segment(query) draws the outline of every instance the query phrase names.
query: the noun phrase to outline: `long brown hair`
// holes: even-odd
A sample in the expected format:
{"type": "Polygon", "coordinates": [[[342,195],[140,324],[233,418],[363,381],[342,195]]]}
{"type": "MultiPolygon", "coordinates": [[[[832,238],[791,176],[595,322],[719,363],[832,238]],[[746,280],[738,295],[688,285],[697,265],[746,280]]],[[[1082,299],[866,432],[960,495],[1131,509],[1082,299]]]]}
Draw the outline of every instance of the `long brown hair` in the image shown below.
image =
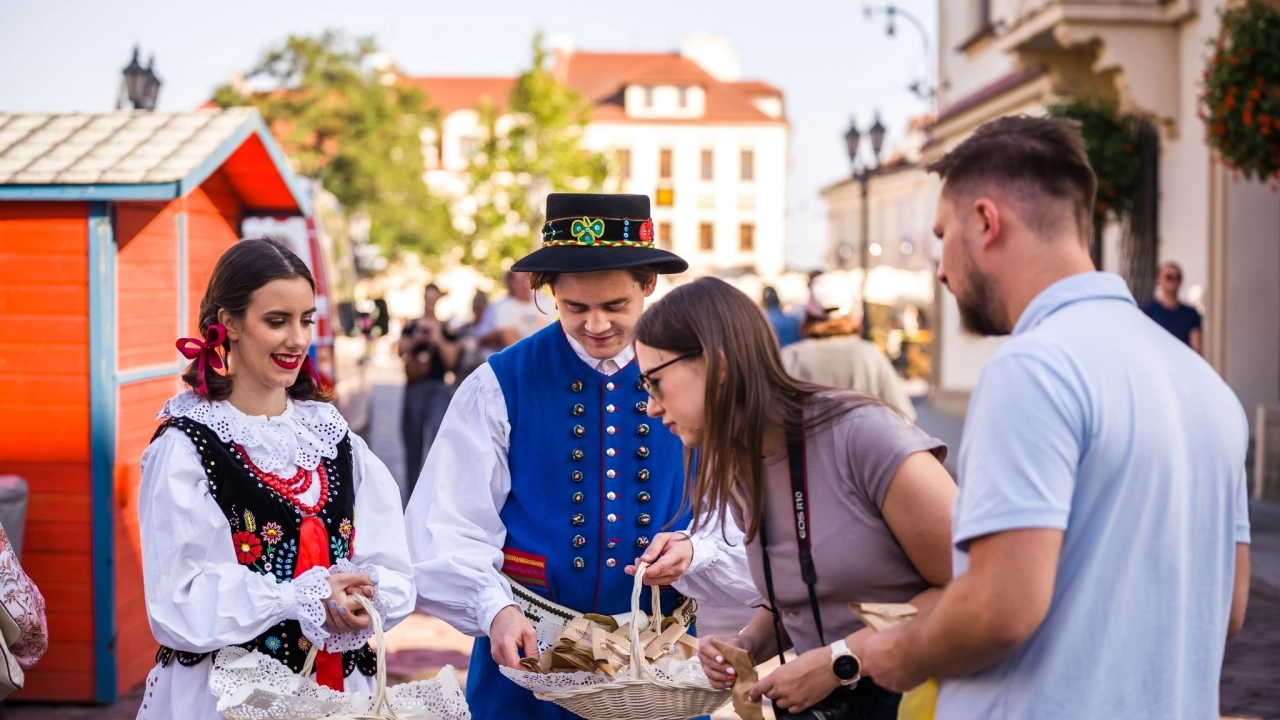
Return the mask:
{"type": "MultiPolygon", "coordinates": [[[[234,317],[243,318],[254,292],[274,280],[300,278],[306,279],[314,293],[316,285],[312,274],[303,261],[280,241],[269,237],[240,240],[218,259],[200,306],[199,326],[201,337],[207,337],[208,327],[219,322],[219,310],[225,309],[234,317]]],[[[328,402],[334,398],[333,390],[317,384],[308,372],[300,371],[294,384],[287,388],[288,394],[296,400],[316,400],[328,402]]],[[[232,378],[206,368],[205,377],[208,393],[202,396],[210,400],[225,400],[232,392],[232,378]]],[[[182,378],[195,391],[201,359],[197,357],[184,372],[182,378]]],[[[230,339],[224,341],[220,349],[224,359],[229,355],[230,339]]]]}
{"type": "Polygon", "coordinates": [[[745,294],[719,279],[706,277],[674,289],[644,313],[636,326],[636,339],[645,345],[678,355],[699,352],[706,364],[703,440],[696,452],[686,447],[685,507],[693,509],[695,531],[702,527],[711,509],[719,512],[722,531],[728,504],[734,498],[743,509],[747,542],[753,540],[761,527],[764,505],[764,465],[761,450],[767,429],[781,427],[789,439],[811,432],[853,408],[880,402],[855,392],[823,395],[824,402],[811,402],[817,394],[831,389],[789,377],[782,363],[777,340],[763,312],[745,294]]]}

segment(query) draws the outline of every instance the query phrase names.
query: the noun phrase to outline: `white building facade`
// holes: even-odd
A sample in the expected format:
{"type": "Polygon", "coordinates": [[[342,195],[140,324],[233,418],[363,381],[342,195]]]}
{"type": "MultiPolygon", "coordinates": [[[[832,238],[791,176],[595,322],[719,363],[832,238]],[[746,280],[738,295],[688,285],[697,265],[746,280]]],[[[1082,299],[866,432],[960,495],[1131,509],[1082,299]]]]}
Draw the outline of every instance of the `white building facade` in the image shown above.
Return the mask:
{"type": "MultiPolygon", "coordinates": [[[[613,157],[617,171],[606,190],[649,195],[659,245],[685,257],[695,274],[747,272],[776,277],[785,270],[785,214],[788,132],[781,91],[767,84],[739,79],[737,55],[726,39],[715,36],[688,37],[680,53],[610,53],[576,52],[566,37],[553,40],[555,77],[579,92],[594,106],[592,119],[583,137],[584,146],[613,157]]],[[[404,79],[423,88],[444,113],[441,138],[432,132],[424,136],[428,184],[466,208],[466,174],[470,156],[484,132],[476,106],[491,102],[501,115],[514,78],[417,77],[404,79]]]]}

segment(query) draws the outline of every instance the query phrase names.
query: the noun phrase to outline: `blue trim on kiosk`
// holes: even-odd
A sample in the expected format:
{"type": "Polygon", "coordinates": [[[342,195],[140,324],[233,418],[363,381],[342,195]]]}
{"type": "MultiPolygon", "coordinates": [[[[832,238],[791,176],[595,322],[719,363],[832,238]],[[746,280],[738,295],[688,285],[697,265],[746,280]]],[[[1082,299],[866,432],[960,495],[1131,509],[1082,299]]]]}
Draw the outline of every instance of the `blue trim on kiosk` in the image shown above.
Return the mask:
{"type": "Polygon", "coordinates": [[[88,216],[90,403],[92,543],[92,573],[94,632],[93,640],[95,700],[100,703],[116,702],[117,695],[114,500],[114,469],[116,450],[117,387],[116,380],[116,268],[117,246],[114,236],[110,203],[91,202],[88,216]]]}

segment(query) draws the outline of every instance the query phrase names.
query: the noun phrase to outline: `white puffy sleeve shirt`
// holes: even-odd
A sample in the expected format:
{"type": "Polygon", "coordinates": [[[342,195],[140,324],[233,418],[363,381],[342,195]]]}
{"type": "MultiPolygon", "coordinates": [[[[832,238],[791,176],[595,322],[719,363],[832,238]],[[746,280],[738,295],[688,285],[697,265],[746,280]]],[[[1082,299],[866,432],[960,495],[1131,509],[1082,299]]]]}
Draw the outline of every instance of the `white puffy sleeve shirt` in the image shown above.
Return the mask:
{"type": "MultiPolygon", "coordinates": [[[[508,582],[501,573],[506,532],[500,514],[512,487],[508,460],[510,429],[503,390],[489,365],[483,364],[464,381],[454,395],[406,509],[405,519],[418,592],[418,607],[471,636],[486,636],[497,613],[514,602],[508,582]]],[[[758,605],[760,600],[749,573],[741,531],[731,522],[726,523],[726,537],[717,532],[718,522],[692,536],[695,558],[684,576],[674,586],[685,595],[720,606],[758,605]]],[[[600,371],[610,375],[635,358],[631,346],[617,357],[601,361],[590,357],[574,339],[566,335],[577,356],[600,371]]]]}
{"type": "MultiPolygon", "coordinates": [[[[146,600],[151,628],[158,642],[175,650],[200,653],[251,640],[283,620],[298,619],[307,637],[320,646],[339,650],[363,644],[363,638],[336,636],[331,639],[323,628],[323,600],[330,595],[325,568],[316,568],[291,581],[279,583],[272,577],[254,572],[237,562],[226,517],[209,491],[198,454],[185,434],[171,427],[143,453],[139,509],[146,600]]],[[[379,579],[374,604],[384,614],[386,627],[392,627],[412,611],[415,593],[400,507],[398,487],[385,466],[371,453],[364,441],[352,433],[355,544],[351,562],[379,579]]],[[[305,444],[321,445],[319,452],[330,458],[327,443],[298,430],[277,435],[289,449],[288,435],[294,435],[299,447],[273,463],[268,459],[277,448],[258,431],[258,446],[244,445],[255,463],[271,471],[292,474],[295,462],[307,463],[305,444]]],[[[222,408],[222,421],[245,433],[254,433],[254,425],[278,420],[243,416],[222,408]]],[[[286,428],[304,412],[293,404],[273,430],[286,428]]],[[[318,497],[319,483],[308,492],[318,497]]],[[[345,422],[339,435],[346,436],[345,422]]]]}

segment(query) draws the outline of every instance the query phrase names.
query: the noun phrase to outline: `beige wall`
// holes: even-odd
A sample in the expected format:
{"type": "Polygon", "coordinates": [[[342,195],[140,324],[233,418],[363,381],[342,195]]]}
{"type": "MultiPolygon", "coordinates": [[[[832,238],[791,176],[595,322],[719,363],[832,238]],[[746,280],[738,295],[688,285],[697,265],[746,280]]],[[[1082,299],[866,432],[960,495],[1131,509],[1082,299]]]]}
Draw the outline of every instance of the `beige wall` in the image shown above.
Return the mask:
{"type": "Polygon", "coordinates": [[[1224,327],[1225,342],[1223,376],[1239,397],[1252,427],[1258,403],[1280,403],[1280,196],[1265,184],[1240,180],[1230,180],[1227,189],[1225,270],[1226,269],[1224,327]]]}

